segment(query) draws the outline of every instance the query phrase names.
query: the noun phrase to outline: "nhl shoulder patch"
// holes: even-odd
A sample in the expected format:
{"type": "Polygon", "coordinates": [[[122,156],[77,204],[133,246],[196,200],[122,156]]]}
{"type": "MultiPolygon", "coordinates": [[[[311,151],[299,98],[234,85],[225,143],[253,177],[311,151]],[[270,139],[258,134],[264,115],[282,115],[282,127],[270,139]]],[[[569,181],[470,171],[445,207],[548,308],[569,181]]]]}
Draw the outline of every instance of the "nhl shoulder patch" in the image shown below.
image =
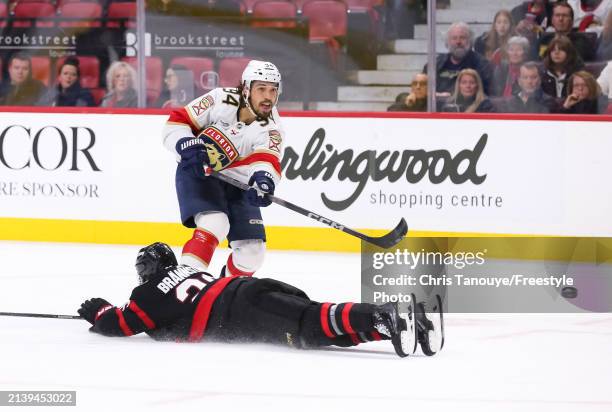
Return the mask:
{"type": "Polygon", "coordinates": [[[268,149],[280,153],[280,146],[282,142],[282,138],[280,132],[276,130],[270,130],[269,133],[269,145],[268,149]]]}
{"type": "Polygon", "coordinates": [[[210,126],[203,130],[200,136],[204,142],[204,144],[209,160],[210,167],[215,171],[219,171],[226,168],[238,158],[239,153],[232,141],[220,130],[213,126],[210,126]]]}
{"type": "Polygon", "coordinates": [[[214,100],[212,96],[208,95],[204,97],[199,101],[191,106],[191,108],[196,116],[200,116],[202,114],[207,110],[214,105],[214,100]]]}

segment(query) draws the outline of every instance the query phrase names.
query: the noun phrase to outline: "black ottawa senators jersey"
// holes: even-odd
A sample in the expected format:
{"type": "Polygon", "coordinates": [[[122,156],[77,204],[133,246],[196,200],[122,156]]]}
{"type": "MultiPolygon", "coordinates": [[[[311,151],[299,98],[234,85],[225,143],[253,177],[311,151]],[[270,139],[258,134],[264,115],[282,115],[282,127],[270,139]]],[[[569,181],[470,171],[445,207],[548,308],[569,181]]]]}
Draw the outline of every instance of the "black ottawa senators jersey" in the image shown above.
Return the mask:
{"type": "Polygon", "coordinates": [[[216,299],[228,283],[236,279],[231,277],[227,278],[216,279],[210,274],[185,265],[179,265],[168,268],[145,283],[133,289],[129,302],[122,307],[113,308],[104,312],[92,327],[92,331],[109,336],[130,336],[138,333],[145,332],[155,339],[167,339],[185,341],[198,341],[202,339],[211,309],[216,299]]]}

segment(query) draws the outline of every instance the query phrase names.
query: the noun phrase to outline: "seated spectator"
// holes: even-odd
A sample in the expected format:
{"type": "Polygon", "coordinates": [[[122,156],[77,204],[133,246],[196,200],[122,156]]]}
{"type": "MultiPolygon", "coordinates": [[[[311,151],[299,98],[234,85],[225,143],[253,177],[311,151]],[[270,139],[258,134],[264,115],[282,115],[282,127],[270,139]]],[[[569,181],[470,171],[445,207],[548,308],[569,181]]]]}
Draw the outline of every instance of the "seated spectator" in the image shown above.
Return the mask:
{"type": "Polygon", "coordinates": [[[607,16],[603,26],[601,35],[598,39],[596,56],[597,60],[601,61],[605,61],[612,60],[612,11],[607,16]]]}
{"type": "Polygon", "coordinates": [[[495,56],[500,56],[499,50],[504,48],[513,30],[513,23],[511,15],[508,10],[501,10],[496,13],[490,30],[484,33],[476,39],[474,46],[474,50],[482,55],[488,60],[498,65],[500,61],[496,61],[495,56]]]}
{"type": "Polygon", "coordinates": [[[567,0],[568,4],[572,7],[575,18],[574,19],[574,27],[580,32],[590,32],[601,33],[604,22],[612,9],[612,0],[567,0]]]}
{"type": "Polygon", "coordinates": [[[612,61],[610,61],[604,68],[598,77],[597,81],[601,88],[603,94],[608,96],[608,100],[612,100],[612,61]]]}
{"type": "Polygon", "coordinates": [[[164,79],[165,87],[160,96],[156,104],[156,107],[166,108],[183,107],[194,98],[193,88],[194,90],[193,74],[186,66],[180,65],[173,65],[166,70],[166,74],[164,79]]]}
{"type": "Polygon", "coordinates": [[[521,65],[518,83],[520,87],[520,91],[510,98],[505,101],[504,107],[506,112],[517,113],[550,113],[555,111],[556,107],[555,101],[552,97],[545,94],[540,87],[541,83],[541,78],[537,62],[527,62],[521,65]]]}
{"type": "Polygon", "coordinates": [[[597,36],[593,33],[580,33],[577,29],[573,28],[574,16],[573,9],[565,1],[561,1],[554,4],[553,8],[552,25],[547,32],[540,37],[539,44],[539,56],[543,56],[549,43],[555,36],[564,35],[570,39],[583,61],[592,61],[595,57],[596,40],[597,36]]]}
{"type": "Polygon", "coordinates": [[[106,77],[107,89],[107,94],[102,98],[101,107],[114,107],[118,108],[137,107],[138,101],[137,93],[135,89],[136,81],[136,72],[128,63],[120,61],[114,61],[107,71],[106,77]]]}
{"type": "Polygon", "coordinates": [[[586,71],[578,71],[571,76],[568,83],[568,94],[560,110],[562,113],[583,114],[596,114],[605,113],[608,105],[608,100],[606,96],[602,95],[600,86],[591,74],[586,71]]]}
{"type": "MultiPolygon", "coordinates": [[[[482,80],[485,92],[488,95],[491,82],[492,72],[490,63],[483,57],[479,54],[472,50],[472,33],[468,25],[462,22],[458,22],[451,25],[447,33],[445,42],[449,53],[438,55],[436,63],[436,91],[442,97],[449,97],[454,90],[456,79],[460,71],[466,68],[472,68],[478,72],[482,80]]],[[[427,65],[425,65],[423,72],[427,73],[427,65]]]]}
{"type": "Polygon", "coordinates": [[[518,80],[520,67],[527,59],[530,48],[529,42],[525,37],[519,36],[514,36],[509,39],[504,52],[508,59],[502,61],[494,70],[493,78],[492,95],[497,96],[509,97],[519,92],[518,80]]]}
{"type": "Polygon", "coordinates": [[[386,111],[402,111],[423,112],[427,112],[428,79],[426,74],[418,73],[414,77],[411,83],[411,89],[410,93],[400,93],[396,98],[395,103],[390,106],[386,111]]]}
{"type": "Polygon", "coordinates": [[[543,31],[551,24],[552,10],[552,5],[550,1],[546,0],[536,0],[532,1],[526,1],[512,9],[511,13],[513,20],[516,25],[516,33],[531,40],[535,40],[539,35],[543,31]]]}
{"type": "Polygon", "coordinates": [[[545,93],[556,98],[565,98],[567,95],[567,81],[574,72],[582,69],[584,65],[570,40],[565,36],[557,36],[551,42],[548,47],[543,59],[544,67],[544,72],[542,76],[542,88],[545,93]]]}
{"type": "Polygon", "coordinates": [[[50,87],[45,95],[38,101],[38,105],[45,106],[55,106],[62,107],[77,106],[82,107],[86,106],[93,107],[95,104],[92,94],[88,90],[81,87],[80,82],[79,60],[74,57],[67,58],[59,69],[57,85],[50,87]]]}
{"type": "Polygon", "coordinates": [[[44,84],[38,80],[32,78],[32,65],[30,57],[24,53],[18,52],[11,56],[8,63],[8,69],[9,79],[5,80],[0,86],[0,105],[13,106],[25,106],[34,105],[46,91],[44,84]]]}
{"type": "Polygon", "coordinates": [[[473,113],[494,112],[495,110],[491,102],[483,92],[482,80],[476,71],[472,69],[464,69],[459,73],[453,94],[442,107],[440,111],[445,112],[456,112],[473,113]]]}

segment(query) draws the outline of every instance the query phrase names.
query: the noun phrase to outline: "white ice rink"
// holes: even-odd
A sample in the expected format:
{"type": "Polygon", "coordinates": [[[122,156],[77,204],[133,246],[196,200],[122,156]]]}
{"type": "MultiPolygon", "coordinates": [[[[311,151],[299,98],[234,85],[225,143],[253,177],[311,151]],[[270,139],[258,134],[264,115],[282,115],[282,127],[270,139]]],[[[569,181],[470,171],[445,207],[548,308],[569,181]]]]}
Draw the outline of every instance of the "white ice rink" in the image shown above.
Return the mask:
{"type": "MultiPolygon", "coordinates": [[[[77,390],[77,406],[50,410],[115,411],[319,411],[498,411],[612,411],[612,314],[566,315],[447,315],[445,348],[438,356],[397,358],[389,342],[367,343],[356,348],[302,351],[264,345],[159,343],[143,335],[129,338],[107,338],[89,333],[86,321],[72,320],[0,317],[0,390],[77,390]]],[[[100,296],[119,306],[126,301],[136,281],[133,263],[138,247],[15,242],[0,242],[0,311],[74,314],[83,299],[100,296]]],[[[313,299],[328,301],[359,300],[359,255],[351,254],[270,252],[259,275],[278,278],[304,289],[313,299]]],[[[228,251],[220,250],[213,261],[213,273],[219,270],[228,251]]]]}

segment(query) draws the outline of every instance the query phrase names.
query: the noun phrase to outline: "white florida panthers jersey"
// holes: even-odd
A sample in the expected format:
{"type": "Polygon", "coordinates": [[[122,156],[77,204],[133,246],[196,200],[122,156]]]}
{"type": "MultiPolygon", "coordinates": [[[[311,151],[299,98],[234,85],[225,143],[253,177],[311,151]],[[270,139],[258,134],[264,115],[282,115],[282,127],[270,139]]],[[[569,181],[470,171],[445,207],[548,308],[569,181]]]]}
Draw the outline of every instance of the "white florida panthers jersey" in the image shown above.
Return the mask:
{"type": "Polygon", "coordinates": [[[279,122],[278,110],[274,108],[270,117],[265,120],[256,120],[248,125],[238,119],[240,95],[236,88],[217,88],[204,95],[197,98],[185,106],[172,112],[163,132],[164,146],[176,155],[176,144],[181,138],[198,136],[203,139],[210,162],[209,168],[246,183],[255,171],[269,171],[277,185],[281,175],[280,161],[282,152],[284,133],[279,122]]]}

